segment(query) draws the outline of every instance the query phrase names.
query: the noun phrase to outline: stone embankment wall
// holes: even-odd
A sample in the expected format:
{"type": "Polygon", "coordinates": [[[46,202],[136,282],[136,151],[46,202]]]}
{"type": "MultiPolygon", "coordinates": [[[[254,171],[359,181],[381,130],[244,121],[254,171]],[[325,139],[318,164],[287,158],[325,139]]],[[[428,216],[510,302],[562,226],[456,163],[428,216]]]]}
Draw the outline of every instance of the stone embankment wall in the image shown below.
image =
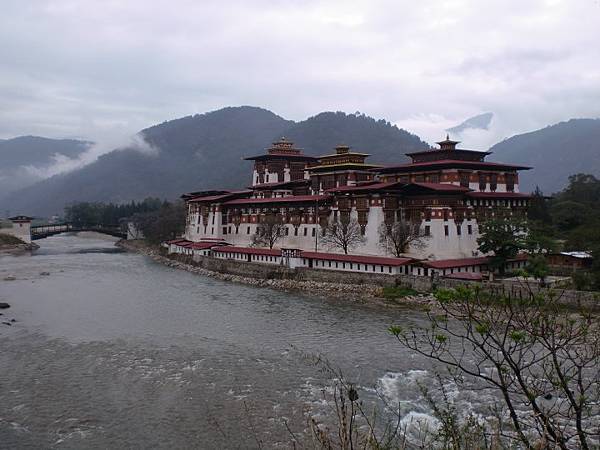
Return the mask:
{"type": "MultiPolygon", "coordinates": [[[[220,279],[254,285],[286,289],[293,289],[330,295],[360,297],[378,297],[383,286],[408,286],[420,292],[430,292],[437,288],[451,288],[471,283],[466,281],[441,278],[433,280],[429,277],[408,275],[393,275],[358,273],[302,268],[290,269],[286,267],[259,263],[253,263],[198,256],[194,257],[178,254],[167,255],[163,248],[158,252],[134,241],[121,241],[121,246],[153,256],[170,265],[204,275],[215,276],[220,279]]],[[[582,307],[600,310],[600,297],[598,293],[569,290],[555,289],[556,295],[560,297],[560,302],[568,307],[577,308],[582,307]]],[[[531,289],[536,291],[537,287],[515,282],[484,282],[479,284],[483,289],[500,294],[510,294],[514,296],[526,297],[531,289]]],[[[430,296],[422,299],[408,299],[410,303],[428,303],[432,300],[430,296]]]]}
{"type": "MultiPolygon", "coordinates": [[[[193,259],[180,255],[170,255],[168,256],[184,259],[207,270],[253,278],[280,280],[310,281],[322,283],[329,283],[379,287],[399,285],[408,286],[420,292],[430,292],[437,288],[452,288],[474,282],[442,278],[433,280],[429,277],[409,275],[394,275],[358,273],[303,268],[289,269],[285,267],[258,263],[252,263],[229,260],[225,260],[199,256],[193,259]]],[[[560,289],[552,290],[559,298],[560,303],[570,307],[600,309],[600,294],[591,292],[560,289]]],[[[483,289],[500,294],[510,294],[517,297],[526,297],[532,291],[537,292],[539,287],[517,282],[506,282],[490,282],[478,283],[483,289]]]]}

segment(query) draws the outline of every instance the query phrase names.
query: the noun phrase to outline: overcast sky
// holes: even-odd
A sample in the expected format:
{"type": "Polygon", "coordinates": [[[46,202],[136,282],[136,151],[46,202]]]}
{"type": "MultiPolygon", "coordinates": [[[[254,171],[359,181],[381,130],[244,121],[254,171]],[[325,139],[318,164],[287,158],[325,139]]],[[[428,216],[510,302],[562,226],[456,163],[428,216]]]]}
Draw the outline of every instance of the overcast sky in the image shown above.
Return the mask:
{"type": "Polygon", "coordinates": [[[103,142],[105,149],[143,128],[162,121],[232,105],[259,105],[290,119],[300,120],[325,110],[360,111],[377,118],[384,118],[432,142],[443,135],[445,129],[477,113],[495,112],[492,134],[467,134],[464,140],[473,146],[574,117],[600,117],[600,0],[505,0],[403,1],[181,0],[59,0],[53,1],[3,0],[0,21],[0,138],[31,134],[53,137],[79,137],[103,142]]]}

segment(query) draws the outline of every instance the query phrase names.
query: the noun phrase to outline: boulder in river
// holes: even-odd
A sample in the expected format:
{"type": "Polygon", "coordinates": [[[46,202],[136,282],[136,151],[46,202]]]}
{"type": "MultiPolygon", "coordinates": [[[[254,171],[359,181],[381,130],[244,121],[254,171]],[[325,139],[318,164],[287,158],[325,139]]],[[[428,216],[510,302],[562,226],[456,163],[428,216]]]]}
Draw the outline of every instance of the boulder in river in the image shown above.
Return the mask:
{"type": "Polygon", "coordinates": [[[49,276],[50,274],[49,272],[45,271],[39,273],[41,274],[39,275],[44,276],[49,276]]]}
{"type": "Polygon", "coordinates": [[[10,307],[10,305],[9,304],[4,302],[0,302],[0,309],[6,309],[10,307]]]}
{"type": "Polygon", "coordinates": [[[4,281],[12,281],[16,280],[16,277],[12,276],[6,276],[4,279],[4,281]]]}

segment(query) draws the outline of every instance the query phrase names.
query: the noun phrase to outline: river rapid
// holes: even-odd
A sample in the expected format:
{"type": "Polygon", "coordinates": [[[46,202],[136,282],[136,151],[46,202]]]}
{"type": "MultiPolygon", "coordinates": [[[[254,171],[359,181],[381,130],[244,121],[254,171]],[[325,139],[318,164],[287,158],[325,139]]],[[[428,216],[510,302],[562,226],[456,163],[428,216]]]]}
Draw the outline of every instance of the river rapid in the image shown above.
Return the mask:
{"type": "Polygon", "coordinates": [[[305,410],[325,418],[328,410],[321,390],[332,387],[332,376],[312,364],[302,354],[323,355],[344,372],[348,380],[357,383],[362,398],[381,408],[381,400],[402,406],[405,421],[435,422],[417,387],[417,381],[433,379],[431,363],[402,349],[386,329],[391,324],[425,323],[424,312],[392,309],[229,283],[165,267],[141,255],[119,251],[114,239],[91,233],[60,235],[37,241],[41,248],[30,255],[0,256],[0,301],[8,302],[12,308],[3,310],[0,322],[0,448],[253,448],[259,439],[266,448],[289,448],[292,439],[283,422],[299,435],[306,429],[305,410]]]}

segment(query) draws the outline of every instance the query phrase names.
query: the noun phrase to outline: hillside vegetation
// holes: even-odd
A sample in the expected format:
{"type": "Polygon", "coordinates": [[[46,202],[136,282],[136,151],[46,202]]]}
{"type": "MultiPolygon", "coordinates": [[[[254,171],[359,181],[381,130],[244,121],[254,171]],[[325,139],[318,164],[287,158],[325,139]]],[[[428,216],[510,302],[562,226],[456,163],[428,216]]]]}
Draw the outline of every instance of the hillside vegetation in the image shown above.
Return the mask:
{"type": "Polygon", "coordinates": [[[546,193],[558,192],[568,184],[568,177],[573,174],[584,173],[600,176],[600,119],[574,119],[535,131],[515,136],[505,140],[491,147],[492,154],[488,159],[525,165],[534,169],[523,173],[520,178],[521,190],[525,192],[532,192],[537,185],[546,193]]]}
{"type": "Polygon", "coordinates": [[[249,185],[252,163],[241,158],[262,153],[274,141],[284,136],[292,140],[309,154],[317,155],[332,152],[335,145],[343,143],[372,154],[372,161],[387,162],[403,160],[405,152],[429,147],[419,138],[384,121],[377,121],[367,116],[328,112],[297,123],[282,118],[267,110],[253,107],[235,107],[169,121],[146,129],[140,132],[155,151],[143,152],[133,149],[124,149],[106,154],[93,163],[76,171],[51,178],[16,193],[0,203],[0,208],[32,215],[48,215],[62,212],[64,206],[79,201],[120,203],[152,197],[175,199],[184,192],[221,188],[242,188],[249,185]]]}

